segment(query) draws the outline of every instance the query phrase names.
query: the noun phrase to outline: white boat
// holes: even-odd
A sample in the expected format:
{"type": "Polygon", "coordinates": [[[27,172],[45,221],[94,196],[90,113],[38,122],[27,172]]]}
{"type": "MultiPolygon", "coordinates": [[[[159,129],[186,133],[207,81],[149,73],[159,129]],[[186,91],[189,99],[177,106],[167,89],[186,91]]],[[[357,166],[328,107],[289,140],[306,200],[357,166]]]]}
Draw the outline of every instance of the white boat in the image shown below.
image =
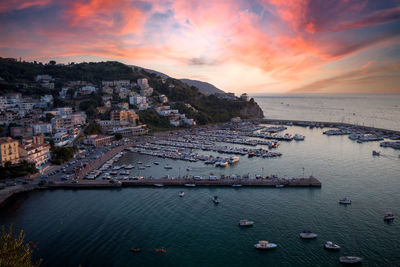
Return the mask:
{"type": "Polygon", "coordinates": [[[293,138],[293,139],[297,141],[301,141],[305,140],[305,136],[300,134],[298,134],[296,133],[293,138]]]}
{"type": "Polygon", "coordinates": [[[172,166],[168,165],[164,166],[165,169],[172,169],[172,166]]]}
{"type": "Polygon", "coordinates": [[[347,205],[352,203],[352,201],[346,198],[339,200],[339,204],[342,204],[347,205]]]}
{"type": "Polygon", "coordinates": [[[258,244],[256,244],[253,246],[257,249],[264,250],[273,249],[277,247],[277,244],[271,243],[270,243],[267,241],[259,241],[258,244]]]}
{"type": "Polygon", "coordinates": [[[159,165],[161,163],[157,162],[153,162],[154,165],[159,165]]]}
{"type": "Polygon", "coordinates": [[[140,161],[138,161],[137,164],[144,164],[140,161]]]}
{"type": "Polygon", "coordinates": [[[180,197],[183,197],[185,193],[183,192],[185,191],[180,191],[179,194],[180,197]]]}
{"type": "Polygon", "coordinates": [[[387,212],[384,217],[384,221],[391,221],[395,219],[395,218],[392,212],[387,212]]]}
{"type": "Polygon", "coordinates": [[[212,199],[215,204],[219,204],[220,202],[219,198],[217,197],[219,196],[214,196],[213,199],[212,199]]]}
{"type": "Polygon", "coordinates": [[[276,184],[275,187],[278,188],[282,188],[286,185],[282,184],[276,184]]]}
{"type": "Polygon", "coordinates": [[[232,188],[233,187],[237,188],[242,187],[242,184],[232,184],[232,188]]]}
{"type": "Polygon", "coordinates": [[[142,166],[138,167],[139,170],[145,170],[146,168],[142,166]]]}
{"type": "Polygon", "coordinates": [[[155,187],[164,187],[164,184],[154,184],[155,187]]]}
{"type": "Polygon", "coordinates": [[[186,169],[187,171],[191,171],[193,170],[189,167],[187,167],[186,169]]]}
{"type": "Polygon", "coordinates": [[[317,234],[313,233],[310,231],[302,231],[304,232],[300,233],[300,237],[303,239],[313,239],[317,237],[317,234]]]}
{"type": "Polygon", "coordinates": [[[339,258],[340,263],[353,264],[354,264],[358,263],[362,261],[362,258],[361,257],[351,256],[343,256],[339,258]]]}
{"type": "Polygon", "coordinates": [[[187,183],[183,185],[186,187],[194,187],[197,185],[193,183],[187,183]]]}
{"type": "Polygon", "coordinates": [[[246,219],[242,220],[239,221],[239,226],[245,227],[249,226],[253,226],[254,224],[254,222],[252,221],[250,221],[246,219]]]}
{"type": "Polygon", "coordinates": [[[125,165],[125,169],[131,169],[135,167],[131,164],[130,164],[126,166],[125,165]]]}
{"type": "Polygon", "coordinates": [[[332,242],[331,241],[327,241],[324,245],[324,248],[330,250],[339,250],[341,247],[339,245],[335,244],[332,242]]]}
{"type": "Polygon", "coordinates": [[[149,167],[148,168],[152,166],[150,165],[145,165],[145,167],[149,167]]]}

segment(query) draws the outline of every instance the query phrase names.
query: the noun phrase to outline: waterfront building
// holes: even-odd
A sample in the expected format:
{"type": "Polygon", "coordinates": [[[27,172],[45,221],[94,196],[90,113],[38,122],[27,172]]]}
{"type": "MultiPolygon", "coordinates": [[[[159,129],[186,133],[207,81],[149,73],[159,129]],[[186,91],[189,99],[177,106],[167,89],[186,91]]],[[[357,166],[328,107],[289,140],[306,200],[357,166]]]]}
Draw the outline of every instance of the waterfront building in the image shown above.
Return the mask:
{"type": "Polygon", "coordinates": [[[87,144],[95,146],[95,147],[102,146],[109,144],[113,141],[114,137],[115,136],[99,135],[90,135],[86,138],[85,143],[87,144]]]}
{"type": "Polygon", "coordinates": [[[247,93],[243,93],[240,97],[240,99],[245,101],[249,101],[249,97],[247,93]]]}
{"type": "Polygon", "coordinates": [[[42,165],[48,162],[49,161],[51,156],[50,151],[50,145],[48,144],[39,144],[32,142],[31,143],[27,143],[19,146],[20,160],[25,160],[30,163],[32,163],[37,167],[42,165]]]}
{"type": "Polygon", "coordinates": [[[9,137],[4,137],[0,138],[0,152],[1,166],[4,166],[6,162],[11,162],[11,164],[15,164],[19,162],[19,158],[18,141],[13,139],[9,137]]]}

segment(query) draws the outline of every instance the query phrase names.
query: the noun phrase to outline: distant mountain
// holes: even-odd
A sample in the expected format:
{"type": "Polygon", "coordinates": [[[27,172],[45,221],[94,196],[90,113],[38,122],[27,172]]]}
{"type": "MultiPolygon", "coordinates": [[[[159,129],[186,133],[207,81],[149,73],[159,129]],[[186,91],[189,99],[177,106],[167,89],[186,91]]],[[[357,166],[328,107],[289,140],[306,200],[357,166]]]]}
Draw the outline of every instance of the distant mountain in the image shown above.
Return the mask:
{"type": "Polygon", "coordinates": [[[209,83],[196,80],[186,79],[181,79],[179,80],[189,85],[190,86],[194,86],[198,88],[200,92],[201,92],[208,95],[218,93],[225,93],[224,91],[220,89],[209,83]]]}

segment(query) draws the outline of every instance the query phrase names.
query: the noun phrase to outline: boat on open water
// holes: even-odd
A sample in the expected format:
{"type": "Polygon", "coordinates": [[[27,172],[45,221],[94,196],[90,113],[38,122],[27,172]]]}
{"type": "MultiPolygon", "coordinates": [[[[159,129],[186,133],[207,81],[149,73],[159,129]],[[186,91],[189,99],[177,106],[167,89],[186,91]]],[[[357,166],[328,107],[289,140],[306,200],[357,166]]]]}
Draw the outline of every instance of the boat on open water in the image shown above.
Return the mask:
{"type": "Polygon", "coordinates": [[[340,263],[349,264],[356,264],[361,262],[362,260],[362,258],[361,257],[351,256],[343,256],[339,258],[340,263]]]}
{"type": "Polygon", "coordinates": [[[394,214],[391,212],[387,212],[384,217],[384,221],[393,221],[395,218],[394,214]]]}
{"type": "Polygon", "coordinates": [[[352,203],[352,201],[346,198],[342,199],[340,199],[339,202],[339,204],[347,205],[352,203]]]}
{"type": "Polygon", "coordinates": [[[330,241],[327,241],[324,245],[324,249],[331,250],[340,250],[341,247],[338,245],[330,241]]]}
{"type": "Polygon", "coordinates": [[[273,243],[269,243],[268,241],[259,241],[258,244],[256,244],[253,246],[257,249],[262,250],[266,250],[273,249],[277,247],[277,244],[273,243]]]}
{"type": "Polygon", "coordinates": [[[314,233],[310,231],[307,230],[303,231],[301,234],[300,232],[300,237],[303,239],[313,239],[317,237],[317,234],[314,233]]]}
{"type": "Polygon", "coordinates": [[[183,197],[185,193],[183,192],[185,191],[180,191],[179,193],[179,197],[183,197]]]}
{"type": "Polygon", "coordinates": [[[254,221],[250,221],[246,219],[242,220],[239,221],[239,226],[243,227],[247,227],[252,226],[254,225],[254,221]]]}

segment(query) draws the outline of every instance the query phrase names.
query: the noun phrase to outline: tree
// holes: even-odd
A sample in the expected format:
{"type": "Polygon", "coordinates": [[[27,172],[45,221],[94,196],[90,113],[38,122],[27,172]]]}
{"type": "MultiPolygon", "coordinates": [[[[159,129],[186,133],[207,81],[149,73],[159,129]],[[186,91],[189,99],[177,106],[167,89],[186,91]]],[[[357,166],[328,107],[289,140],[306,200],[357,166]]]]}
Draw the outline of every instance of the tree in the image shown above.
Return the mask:
{"type": "Polygon", "coordinates": [[[32,257],[33,253],[32,249],[29,244],[24,244],[25,234],[22,229],[18,237],[13,237],[13,227],[12,224],[7,232],[4,226],[1,227],[0,246],[0,266],[5,267],[24,267],[39,266],[43,260],[41,259],[36,263],[32,264],[32,257]]]}
{"type": "Polygon", "coordinates": [[[46,113],[46,117],[45,118],[46,122],[50,122],[51,120],[54,116],[52,113],[46,113]]]}
{"type": "Polygon", "coordinates": [[[52,66],[56,65],[56,61],[52,60],[50,62],[49,60],[49,65],[53,65],[52,66]]]}
{"type": "Polygon", "coordinates": [[[121,133],[116,133],[115,136],[116,141],[117,140],[121,140],[123,137],[121,133]]]}

